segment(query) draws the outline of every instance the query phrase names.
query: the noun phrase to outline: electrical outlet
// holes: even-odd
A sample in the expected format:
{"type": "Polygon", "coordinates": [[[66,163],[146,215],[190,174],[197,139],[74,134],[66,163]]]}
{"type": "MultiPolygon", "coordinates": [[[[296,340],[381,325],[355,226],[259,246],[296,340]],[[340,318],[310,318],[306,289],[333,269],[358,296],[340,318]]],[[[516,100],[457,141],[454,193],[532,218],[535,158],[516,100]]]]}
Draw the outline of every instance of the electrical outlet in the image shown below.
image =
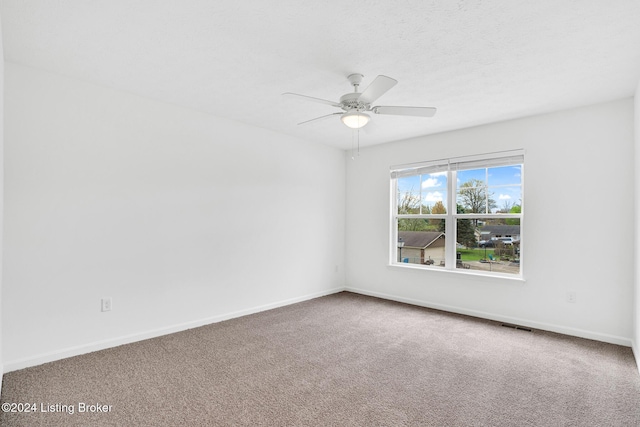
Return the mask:
{"type": "Polygon", "coordinates": [[[111,311],[112,307],[112,299],[111,297],[101,298],[101,311],[104,312],[111,311]]]}
{"type": "Polygon", "coordinates": [[[570,303],[576,303],[577,301],[577,297],[576,292],[567,292],[567,302],[570,303]]]}

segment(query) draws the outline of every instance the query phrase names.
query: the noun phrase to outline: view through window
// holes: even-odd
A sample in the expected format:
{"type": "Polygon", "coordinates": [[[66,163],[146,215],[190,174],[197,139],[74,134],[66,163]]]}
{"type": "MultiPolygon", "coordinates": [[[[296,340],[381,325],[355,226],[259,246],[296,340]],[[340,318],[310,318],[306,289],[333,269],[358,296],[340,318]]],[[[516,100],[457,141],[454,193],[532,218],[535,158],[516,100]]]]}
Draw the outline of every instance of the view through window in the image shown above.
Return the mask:
{"type": "Polygon", "coordinates": [[[509,152],[461,158],[455,158],[395,167],[391,169],[392,188],[395,194],[392,204],[392,264],[453,270],[460,269],[499,275],[522,276],[523,179],[524,155],[521,150],[509,152]]]}

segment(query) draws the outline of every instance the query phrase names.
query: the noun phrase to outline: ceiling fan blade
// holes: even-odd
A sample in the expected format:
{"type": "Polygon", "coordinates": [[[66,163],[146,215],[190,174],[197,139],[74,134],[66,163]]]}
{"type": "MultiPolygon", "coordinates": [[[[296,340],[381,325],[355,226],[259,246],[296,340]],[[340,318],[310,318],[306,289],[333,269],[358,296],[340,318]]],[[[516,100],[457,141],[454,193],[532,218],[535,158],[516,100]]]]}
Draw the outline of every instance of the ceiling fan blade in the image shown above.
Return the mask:
{"type": "Polygon", "coordinates": [[[358,99],[366,104],[371,104],[390,89],[398,83],[397,80],[391,78],[383,75],[378,75],[374,80],[362,93],[358,99]]]}
{"type": "Polygon", "coordinates": [[[433,107],[417,107],[395,106],[377,106],[372,108],[372,111],[376,114],[401,115],[408,116],[431,117],[435,115],[437,109],[433,107]]]}
{"type": "Polygon", "coordinates": [[[339,103],[319,98],[312,97],[304,95],[294,93],[290,93],[289,92],[281,94],[284,96],[299,98],[305,100],[314,102],[321,103],[336,107],[340,107],[339,103]]]}
{"type": "Polygon", "coordinates": [[[337,113],[334,113],[322,116],[312,119],[308,120],[298,123],[298,125],[300,125],[305,124],[310,122],[322,120],[328,118],[332,116],[338,115],[342,115],[344,113],[340,112],[335,112],[337,113]]]}

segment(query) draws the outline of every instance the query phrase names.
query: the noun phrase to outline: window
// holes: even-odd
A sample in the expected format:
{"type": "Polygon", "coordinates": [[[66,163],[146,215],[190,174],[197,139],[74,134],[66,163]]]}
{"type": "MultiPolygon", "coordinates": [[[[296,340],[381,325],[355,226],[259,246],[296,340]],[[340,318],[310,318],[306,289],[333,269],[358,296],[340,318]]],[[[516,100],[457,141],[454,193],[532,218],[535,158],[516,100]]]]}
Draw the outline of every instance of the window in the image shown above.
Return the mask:
{"type": "Polygon", "coordinates": [[[392,204],[391,263],[395,265],[457,271],[466,271],[484,274],[511,277],[522,277],[523,185],[524,153],[520,150],[472,157],[456,158],[391,167],[392,204]]]}

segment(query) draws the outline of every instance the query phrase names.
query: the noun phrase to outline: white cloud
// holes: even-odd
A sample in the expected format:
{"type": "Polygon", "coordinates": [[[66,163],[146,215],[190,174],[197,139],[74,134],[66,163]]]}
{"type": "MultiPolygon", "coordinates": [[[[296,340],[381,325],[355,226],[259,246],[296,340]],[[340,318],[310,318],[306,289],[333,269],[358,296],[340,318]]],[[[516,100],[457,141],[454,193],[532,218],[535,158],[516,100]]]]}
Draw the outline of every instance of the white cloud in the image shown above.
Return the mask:
{"type": "Polygon", "coordinates": [[[427,193],[424,199],[426,201],[430,202],[434,202],[443,201],[443,194],[440,192],[434,191],[436,192],[431,192],[427,193]]]}
{"type": "Polygon", "coordinates": [[[447,173],[446,170],[445,172],[441,172],[429,174],[427,178],[422,181],[422,188],[444,187],[445,183],[440,181],[439,177],[446,177],[447,173]]]}
{"type": "Polygon", "coordinates": [[[430,188],[442,186],[437,178],[429,177],[431,178],[425,179],[422,183],[422,188],[430,188]]]}
{"type": "Polygon", "coordinates": [[[507,200],[511,199],[511,196],[506,194],[500,194],[499,196],[499,200],[507,200]]]}

